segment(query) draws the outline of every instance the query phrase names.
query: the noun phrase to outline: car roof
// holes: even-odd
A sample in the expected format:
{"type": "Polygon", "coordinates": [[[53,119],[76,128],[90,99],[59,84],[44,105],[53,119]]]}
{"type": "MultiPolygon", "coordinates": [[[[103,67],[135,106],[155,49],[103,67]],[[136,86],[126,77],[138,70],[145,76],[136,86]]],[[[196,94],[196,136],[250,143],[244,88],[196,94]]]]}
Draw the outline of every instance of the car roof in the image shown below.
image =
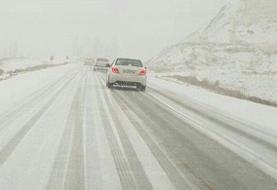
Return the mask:
{"type": "Polygon", "coordinates": [[[106,58],[97,58],[97,61],[103,61],[108,62],[110,60],[106,58]]]}
{"type": "Polygon", "coordinates": [[[128,60],[139,61],[143,62],[139,59],[127,58],[123,58],[119,57],[118,59],[117,57],[117,61],[119,59],[124,60],[128,60]]]}

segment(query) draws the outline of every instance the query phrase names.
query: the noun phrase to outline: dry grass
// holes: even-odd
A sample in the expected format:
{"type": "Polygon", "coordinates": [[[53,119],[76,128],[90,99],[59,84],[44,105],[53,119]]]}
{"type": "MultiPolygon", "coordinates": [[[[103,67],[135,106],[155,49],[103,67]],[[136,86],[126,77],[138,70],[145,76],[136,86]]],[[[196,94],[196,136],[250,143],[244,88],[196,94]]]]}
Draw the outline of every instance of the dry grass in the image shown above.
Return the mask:
{"type": "Polygon", "coordinates": [[[218,81],[214,83],[207,80],[203,80],[201,81],[196,78],[197,77],[191,76],[183,76],[173,75],[175,76],[170,76],[180,81],[191,84],[192,85],[199,86],[206,89],[210,90],[219,94],[238,98],[251,101],[253,102],[267,105],[277,107],[277,102],[275,102],[263,99],[258,97],[245,95],[245,94],[237,90],[233,90],[221,87],[219,82],[218,81]]]}

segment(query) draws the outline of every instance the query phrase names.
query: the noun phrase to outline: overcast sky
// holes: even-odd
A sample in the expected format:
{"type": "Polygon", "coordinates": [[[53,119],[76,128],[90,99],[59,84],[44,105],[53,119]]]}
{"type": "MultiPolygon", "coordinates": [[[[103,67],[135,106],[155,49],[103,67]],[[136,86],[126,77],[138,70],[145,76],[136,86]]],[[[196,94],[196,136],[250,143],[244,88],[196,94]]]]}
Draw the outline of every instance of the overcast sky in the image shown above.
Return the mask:
{"type": "Polygon", "coordinates": [[[165,47],[181,41],[189,34],[205,26],[227,0],[5,0],[0,0],[0,22],[1,26],[0,35],[0,56],[5,56],[15,52],[19,55],[32,56],[67,55],[75,54],[97,56],[107,56],[111,55],[116,56],[133,57],[145,59],[149,59],[165,47]]]}

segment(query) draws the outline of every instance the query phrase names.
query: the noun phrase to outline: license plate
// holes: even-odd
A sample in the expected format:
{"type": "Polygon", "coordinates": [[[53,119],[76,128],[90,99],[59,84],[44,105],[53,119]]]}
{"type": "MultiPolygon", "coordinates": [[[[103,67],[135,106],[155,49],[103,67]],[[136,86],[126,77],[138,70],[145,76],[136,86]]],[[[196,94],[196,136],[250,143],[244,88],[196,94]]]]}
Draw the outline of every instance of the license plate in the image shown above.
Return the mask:
{"type": "Polygon", "coordinates": [[[124,73],[132,74],[136,72],[132,70],[124,70],[124,73]]]}

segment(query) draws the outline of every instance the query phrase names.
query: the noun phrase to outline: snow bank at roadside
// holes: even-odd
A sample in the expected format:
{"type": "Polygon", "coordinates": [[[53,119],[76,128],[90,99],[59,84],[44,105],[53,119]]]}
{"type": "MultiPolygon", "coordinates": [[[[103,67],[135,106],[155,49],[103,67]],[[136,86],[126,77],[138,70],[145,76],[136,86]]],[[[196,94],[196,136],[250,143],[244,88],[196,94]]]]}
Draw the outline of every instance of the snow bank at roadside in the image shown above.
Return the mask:
{"type": "Polygon", "coordinates": [[[13,107],[17,105],[21,102],[39,89],[43,89],[43,88],[57,80],[63,76],[67,73],[79,68],[79,64],[68,64],[62,67],[53,67],[49,69],[39,70],[35,71],[31,73],[26,73],[21,75],[17,75],[8,80],[1,81],[0,84],[0,114],[13,107]]]}
{"type": "Polygon", "coordinates": [[[37,65],[46,64],[39,60],[36,60],[24,58],[16,58],[12,59],[7,59],[3,61],[0,62],[0,68],[5,72],[13,71],[17,69],[24,69],[30,67],[36,66],[37,65]]]}
{"type": "Polygon", "coordinates": [[[193,78],[200,83],[206,83],[210,86],[218,87],[230,91],[235,91],[245,97],[255,97],[261,100],[277,103],[277,53],[268,54],[260,49],[245,45],[234,45],[229,44],[218,46],[220,45],[204,44],[191,44],[181,44],[173,48],[165,54],[156,59],[156,62],[151,64],[152,69],[156,71],[158,76],[168,77],[175,77],[181,81],[191,83],[191,81],[186,79],[193,78]]]}
{"type": "Polygon", "coordinates": [[[173,94],[177,99],[188,100],[192,100],[193,102],[197,102],[204,106],[208,107],[214,111],[230,117],[231,118],[235,118],[239,121],[243,121],[246,123],[252,123],[252,126],[257,126],[262,127],[262,130],[266,131],[270,134],[277,134],[277,108],[247,101],[235,98],[224,96],[219,94],[215,94],[204,89],[195,86],[187,85],[181,82],[172,80],[174,81],[156,78],[154,75],[149,76],[148,85],[153,88],[159,90],[173,94]]]}
{"type": "Polygon", "coordinates": [[[54,66],[56,66],[64,63],[59,61],[52,62],[43,60],[26,58],[10,58],[8,59],[4,59],[0,60],[0,80],[4,80],[8,78],[21,72],[25,72],[30,71],[37,70],[54,66]]]}

